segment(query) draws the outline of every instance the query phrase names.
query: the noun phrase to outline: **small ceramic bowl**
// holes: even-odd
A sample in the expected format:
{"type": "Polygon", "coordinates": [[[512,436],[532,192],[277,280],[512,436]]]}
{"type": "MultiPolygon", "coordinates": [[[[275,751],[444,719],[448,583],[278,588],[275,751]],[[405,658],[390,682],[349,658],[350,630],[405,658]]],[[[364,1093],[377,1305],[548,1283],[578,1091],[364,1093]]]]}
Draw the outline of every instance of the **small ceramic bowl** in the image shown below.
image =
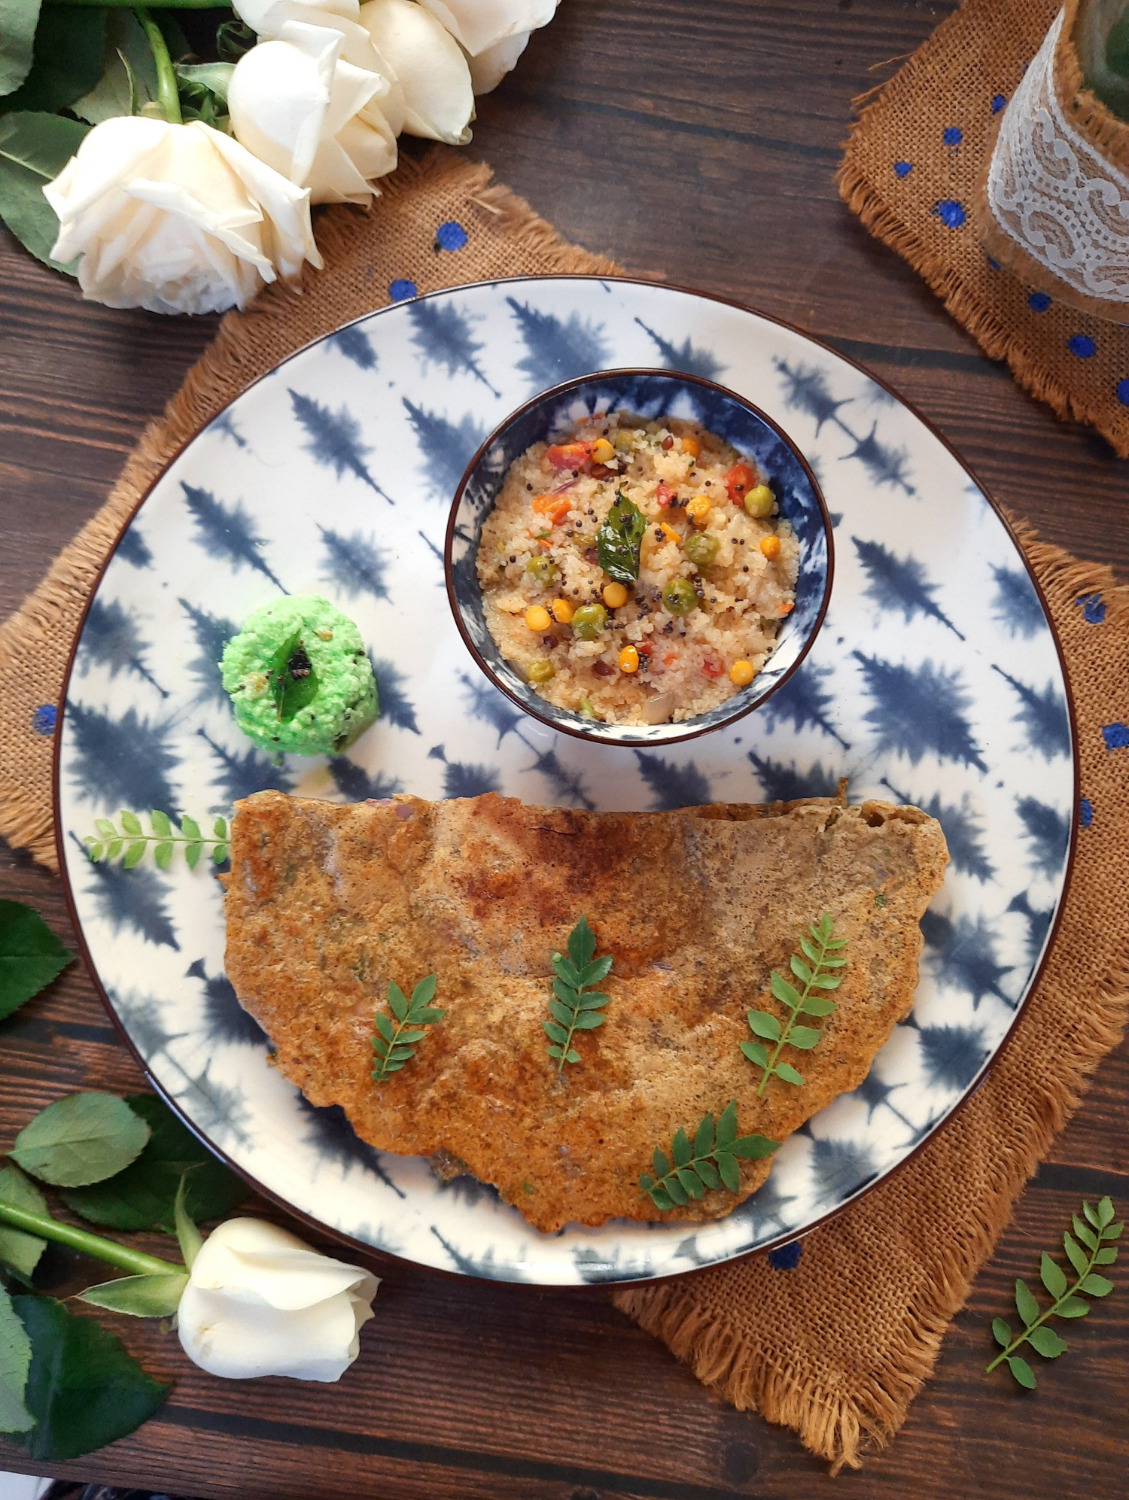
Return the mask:
{"type": "Polygon", "coordinates": [[[599,744],[660,745],[690,739],[732,723],[760,705],[789,677],[807,654],[823,621],[831,589],[833,562],[832,527],[821,492],[802,455],[778,425],[752,404],[723,387],[696,376],[661,370],[622,370],[583,376],[552,388],[523,405],[492,432],[470,462],[455,493],[447,529],[444,560],[448,597],[457,626],[475,662],[493,683],[526,712],[549,727],[599,744]],[[619,725],[589,719],[544,700],[502,656],[487,627],[475,563],[481,530],[514,460],[537,441],[558,438],[579,419],[620,408],[649,420],[680,418],[695,421],[753,461],[773,489],[781,516],[790,523],[801,547],[794,608],[782,623],[775,650],[752,682],[718,707],[691,719],[654,725],[619,725]]]}

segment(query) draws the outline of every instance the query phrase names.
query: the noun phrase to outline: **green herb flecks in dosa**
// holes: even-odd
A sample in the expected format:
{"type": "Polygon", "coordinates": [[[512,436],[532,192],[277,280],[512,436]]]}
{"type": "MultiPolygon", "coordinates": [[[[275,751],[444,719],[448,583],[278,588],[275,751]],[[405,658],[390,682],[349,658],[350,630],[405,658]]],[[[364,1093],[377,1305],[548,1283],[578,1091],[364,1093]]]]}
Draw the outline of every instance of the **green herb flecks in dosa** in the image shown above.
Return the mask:
{"type": "Polygon", "coordinates": [[[625,584],[633,583],[638,579],[641,541],[646,531],[646,520],[639,508],[621,492],[597,531],[597,556],[599,565],[610,579],[625,584]]]}
{"type": "Polygon", "coordinates": [[[757,1160],[773,1153],[780,1144],[758,1134],[738,1136],[736,1104],[732,1099],[715,1122],[712,1113],[708,1113],[699,1124],[692,1143],[680,1127],[672,1141],[670,1159],[656,1147],[652,1159],[653,1174],[640,1174],[639,1186],[661,1212],[683,1206],[691,1199],[700,1200],[707,1190],[723,1188],[734,1194],[740,1190],[739,1159],[757,1160]]]}
{"type": "Polygon", "coordinates": [[[571,932],[567,942],[568,956],[553,952],[551,958],[554,977],[549,1005],[552,1019],[541,1023],[550,1040],[548,1055],[557,1060],[557,1073],[562,1072],[565,1063],[575,1064],[581,1060],[571,1045],[575,1031],[597,1030],[606,1019],[601,1010],[611,998],[606,994],[589,988],[604,979],[611,970],[613,961],[610,955],[595,958],[596,938],[582,915],[571,932]]]}
{"type": "Polygon", "coordinates": [[[1088,1201],[1083,1201],[1083,1217],[1072,1215],[1073,1234],[1064,1231],[1063,1248],[1076,1276],[1071,1283],[1063,1269],[1044,1251],[1041,1257],[1040,1276],[1044,1288],[1053,1300],[1051,1306],[1041,1312],[1037,1299],[1022,1278],[1015,1282],[1015,1303],[1024,1331],[1014,1337],[1008,1324],[1002,1317],[992,1320],[992,1334],[1002,1351],[986,1367],[985,1373],[990,1373],[1003,1361],[1018,1384],[1027,1389],[1035,1389],[1037,1380],[1027,1361],[1015,1351],[1026,1343],[1045,1359],[1055,1359],[1067,1350],[1067,1343],[1047,1324],[1050,1317],[1075,1318],[1086,1316],[1091,1308],[1083,1297],[1104,1298],[1114,1285],[1095,1268],[1115,1263],[1118,1251],[1114,1243],[1121,1235],[1123,1224],[1115,1221],[1112,1201],[1106,1196],[1093,1208],[1088,1201]]]}
{"type": "Polygon", "coordinates": [[[439,1023],[446,1014],[445,1010],[430,1007],[429,1002],[436,996],[437,976],[433,973],[416,984],[409,1002],[395,982],[388,983],[387,1002],[393,1018],[380,1011],[375,1012],[374,1022],[378,1035],[371,1039],[375,1055],[372,1074],[375,1081],[382,1082],[399,1070],[414,1056],[415,1047],[429,1034],[423,1027],[439,1023]]]}
{"type": "Polygon", "coordinates": [[[204,849],[208,849],[213,862],[218,865],[227,860],[229,835],[227,819],[216,817],[210,834],[204,834],[196,820],[186,815],[181,816],[179,825],[164,812],[154,809],[149,814],[151,832],[146,834],[137,813],[122,810],[118,816],[120,827],[108,818],[95,819],[95,834],[84,837],[83,845],[92,863],[111,861],[121,856],[124,869],[131,869],[143,859],[147,850],[152,848],[154,861],[161,870],[168,868],[176,848],[181,847],[189,868],[195,868],[204,849]]]}
{"type": "Polygon", "coordinates": [[[771,991],[774,997],[789,1013],[785,1022],[768,1013],[750,1009],[747,1013],[748,1024],[755,1036],[764,1040],[741,1042],[741,1050],[747,1059],[763,1070],[756,1096],[762,1096],[769,1079],[774,1076],[791,1085],[800,1086],[804,1081],[802,1075],[789,1064],[778,1061],[785,1044],[801,1050],[812,1050],[820,1039],[821,1031],[816,1027],[798,1024],[801,1014],[821,1020],[835,1010],[835,1003],[814,991],[833,991],[839,987],[842,976],[829,972],[844,967],[846,960],[837,954],[845,945],[845,940],[833,938],[832,917],[826,911],[799,941],[803,956],[793,954],[790,960],[791,972],[803,985],[802,992],[774,970],[771,974],[771,991]],[[765,1042],[774,1044],[770,1055],[765,1042]]]}

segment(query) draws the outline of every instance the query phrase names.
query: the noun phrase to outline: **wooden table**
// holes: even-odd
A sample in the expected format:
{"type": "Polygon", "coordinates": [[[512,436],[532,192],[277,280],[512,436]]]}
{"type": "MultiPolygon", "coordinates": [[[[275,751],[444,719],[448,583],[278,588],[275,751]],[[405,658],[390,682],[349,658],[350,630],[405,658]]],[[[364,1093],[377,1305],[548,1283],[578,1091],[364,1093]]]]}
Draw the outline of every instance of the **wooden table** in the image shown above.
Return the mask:
{"type": "MultiPolygon", "coordinates": [[[[618,259],[787,318],[870,365],[940,427],[999,500],[1082,557],[1109,561],[1129,577],[1127,468],[1087,429],[1060,425],[982,354],[899,259],[872,241],[838,201],[832,179],[854,96],[883,78],[953,7],[949,0],[567,0],[553,26],[535,36],[515,75],[481,105],[472,149],[570,238],[618,259]]],[[[119,1333],[150,1370],[177,1376],[169,1404],[134,1436],[55,1472],[195,1496],[488,1500],[709,1500],[830,1495],[833,1482],[789,1433],[734,1411],[700,1387],[660,1344],[632,1326],[598,1289],[555,1291],[475,1283],[385,1260],[377,1320],[364,1332],[362,1357],[337,1388],[268,1380],[232,1387],[198,1373],[152,1325],[117,1318],[119,1333]]],[[[1085,1325],[1074,1324],[1069,1358],[1044,1372],[1035,1398],[983,1377],[989,1317],[1007,1310],[1013,1277],[1035,1271],[1039,1250],[1053,1247],[1081,1194],[1109,1194],[1129,1209],[1129,1048],[1105,1060],[1081,1109],[1036,1177],[892,1449],[837,1485],[849,1494],[950,1500],[992,1488],[1023,1497],[1125,1494],[1129,1452],[1123,1393],[1129,1370],[1129,1294],[1123,1288],[1085,1325]]],[[[214,322],[114,312],[82,302],[74,284],[46,271],[0,238],[0,477],[0,617],[14,608],[106,493],[131,446],[211,338],[214,322]]],[[[142,1081],[78,968],[0,1028],[0,1143],[58,1094],[82,1086],[132,1090],[142,1081]]],[[[32,901],[60,933],[67,927],[58,881],[21,854],[0,849],[0,894],[32,901]]],[[[62,1292],[84,1284],[67,1258],[51,1252],[50,1272],[62,1292]]],[[[0,1447],[0,1468],[27,1468],[17,1451],[0,1447]]]]}

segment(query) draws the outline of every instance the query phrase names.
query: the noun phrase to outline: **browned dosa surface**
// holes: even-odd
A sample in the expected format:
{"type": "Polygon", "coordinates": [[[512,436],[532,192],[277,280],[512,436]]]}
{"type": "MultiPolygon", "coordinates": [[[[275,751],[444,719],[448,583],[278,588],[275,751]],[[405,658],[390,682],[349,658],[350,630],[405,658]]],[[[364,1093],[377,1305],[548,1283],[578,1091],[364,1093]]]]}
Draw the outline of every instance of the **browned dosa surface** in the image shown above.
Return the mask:
{"type": "MultiPolygon", "coordinates": [[[[617,1218],[719,1218],[735,1205],[722,1189],[664,1216],[638,1190],[654,1148],[736,1099],[740,1131],[781,1141],[832,1098],[857,1086],[894,1024],[910,1011],[922,941],[918,921],[942,878],[947,855],[940,825],[918,810],[873,802],[850,808],[830,799],[631,815],[537,808],[495,795],[432,804],[410,796],[345,806],[263,792],[236,805],[226,906],[226,970],[238,996],[277,1046],[277,1064],[315,1106],[342,1105],[359,1137],[382,1149],[408,1155],[453,1154],[543,1231],[617,1218]],[[758,1100],[758,1072],[740,1053],[748,1006],[780,1013],[768,990],[771,969],[785,972],[800,935],[826,909],[850,957],[834,1012],[815,1051],[790,1054],[807,1080],[801,1089],[773,1080],[758,1100]],[[581,913],[613,960],[606,1025],[574,1039],[582,1060],[558,1075],[545,1050],[551,950],[562,951],[581,913]],[[378,1087],[371,1078],[373,1015],[392,979],[406,992],[432,970],[439,975],[435,1004],[447,1010],[406,1067],[378,1087]]],[[[741,1199],[759,1187],[771,1165],[743,1161],[741,1199]]]]}

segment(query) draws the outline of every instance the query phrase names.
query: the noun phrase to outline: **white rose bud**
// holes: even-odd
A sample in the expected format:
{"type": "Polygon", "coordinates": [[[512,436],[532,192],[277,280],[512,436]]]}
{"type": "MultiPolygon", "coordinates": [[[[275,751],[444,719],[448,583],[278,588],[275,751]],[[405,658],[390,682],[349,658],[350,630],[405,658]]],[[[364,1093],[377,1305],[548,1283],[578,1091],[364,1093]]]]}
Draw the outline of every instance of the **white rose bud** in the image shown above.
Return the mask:
{"type": "Polygon", "coordinates": [[[324,1382],[337,1381],[359,1354],[359,1329],[372,1315],[371,1304],[380,1282],[365,1270],[317,1253],[288,1232],[263,1220],[240,1218],[227,1221],[214,1230],[197,1253],[177,1311],[180,1342],[191,1360],[212,1375],[235,1379],[274,1375],[324,1382]]]}
{"type": "Polygon", "coordinates": [[[465,144],[470,138],[469,122],[473,115],[474,100],[469,67],[458,43],[432,15],[414,0],[372,0],[360,7],[360,22],[367,30],[376,49],[402,89],[402,120],[394,116],[394,98],[384,108],[393,129],[455,145],[465,144]]]}
{"type": "Polygon", "coordinates": [[[304,260],[319,268],[323,265],[311,229],[308,191],[293,185],[230,137],[198,121],[180,125],[143,117],[114,117],[92,128],[58,177],[42,189],[61,225],[50,256],[64,265],[79,256],[78,279],[85,297],[113,307],[141,307],[158,313],[206,313],[245,305],[263,286],[279,277],[296,280],[304,260]]]}
{"type": "Polygon", "coordinates": [[[514,66],[525,49],[531,32],[548,24],[553,18],[559,0],[419,0],[453,36],[468,55],[474,94],[480,95],[491,91],[514,66]]]}
{"type": "Polygon", "coordinates": [[[278,39],[261,42],[240,59],[230,81],[227,100],[234,135],[247,149],[298,186],[310,188],[311,202],[368,202],[373,195],[368,181],[393,170],[397,159],[395,139],[378,103],[390,93],[390,84],[383,76],[340,59],[346,38],[337,30],[290,21],[282,23],[278,39]]]}
{"type": "Polygon", "coordinates": [[[420,0],[424,7],[433,14],[471,56],[477,55],[504,39],[529,32],[548,24],[553,18],[559,0],[420,0]]]}

